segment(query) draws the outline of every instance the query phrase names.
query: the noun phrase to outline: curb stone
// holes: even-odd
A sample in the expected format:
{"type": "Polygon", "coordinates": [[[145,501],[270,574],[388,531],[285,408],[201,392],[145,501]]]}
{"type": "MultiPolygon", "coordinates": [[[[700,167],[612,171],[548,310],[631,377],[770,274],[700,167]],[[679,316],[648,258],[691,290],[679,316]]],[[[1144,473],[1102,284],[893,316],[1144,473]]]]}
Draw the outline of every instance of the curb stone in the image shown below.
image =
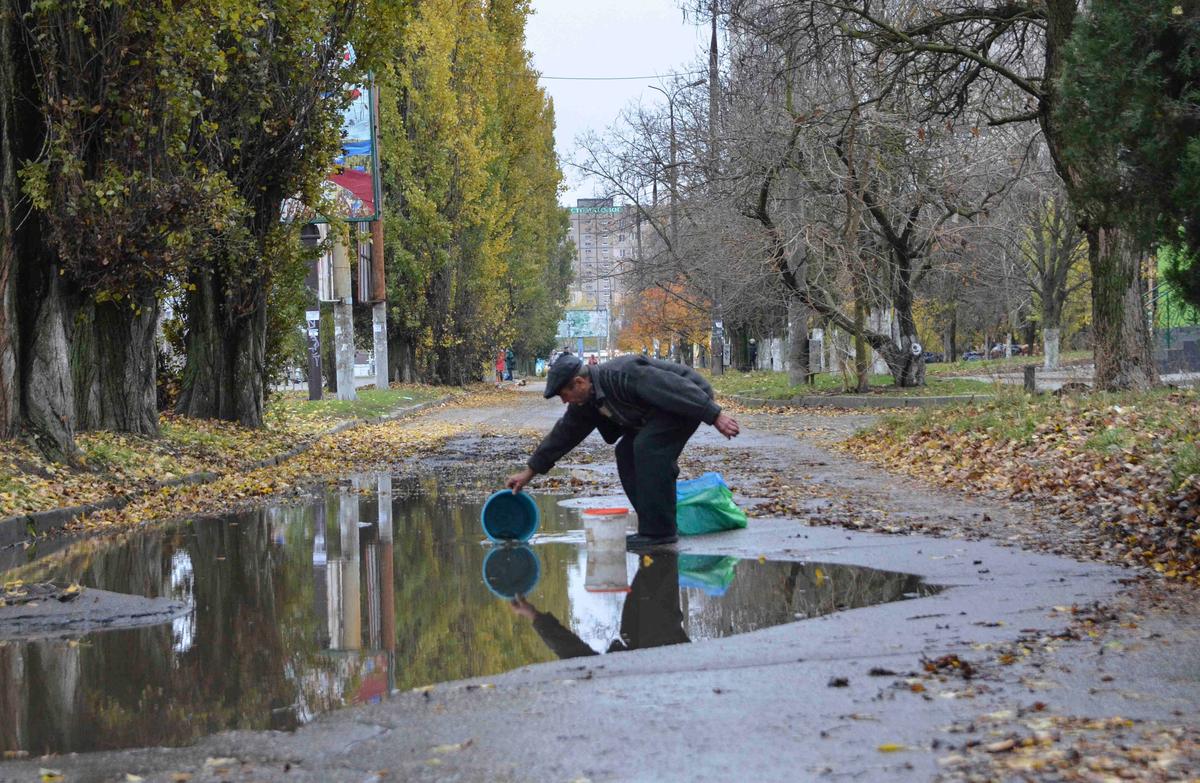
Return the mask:
{"type": "Polygon", "coordinates": [[[887,398],[863,395],[829,396],[817,396],[811,395],[782,400],[755,398],[736,395],[725,395],[730,399],[747,407],[777,407],[800,408],[808,407],[861,409],[866,408],[892,409],[897,408],[925,408],[990,401],[995,396],[988,394],[956,395],[921,397],[899,397],[887,398]]]}
{"type": "MultiPolygon", "coordinates": [[[[199,472],[156,483],[145,491],[110,497],[91,503],[0,518],[0,550],[8,548],[62,529],[77,518],[100,511],[120,509],[139,498],[165,488],[210,483],[223,474],[209,472],[199,472]]],[[[323,439],[363,425],[372,425],[400,419],[455,399],[459,394],[452,394],[401,409],[390,414],[364,419],[354,419],[343,422],[320,434],[310,442],[255,462],[245,467],[246,472],[278,465],[311,449],[313,445],[323,439]]]]}

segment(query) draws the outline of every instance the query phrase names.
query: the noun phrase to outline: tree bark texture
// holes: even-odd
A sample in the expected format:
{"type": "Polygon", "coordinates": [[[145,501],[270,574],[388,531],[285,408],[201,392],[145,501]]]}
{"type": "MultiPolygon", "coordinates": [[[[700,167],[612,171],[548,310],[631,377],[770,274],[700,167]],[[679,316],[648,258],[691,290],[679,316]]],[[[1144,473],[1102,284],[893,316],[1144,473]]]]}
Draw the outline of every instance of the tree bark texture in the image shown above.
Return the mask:
{"type": "Polygon", "coordinates": [[[813,313],[812,309],[806,305],[793,295],[789,297],[788,306],[788,365],[789,383],[793,386],[808,382],[812,376],[810,365],[809,320],[813,313]]]}
{"type": "Polygon", "coordinates": [[[1060,365],[1060,338],[1061,332],[1059,328],[1043,328],[1044,356],[1043,368],[1047,370],[1059,369],[1060,365]]]}
{"type": "Polygon", "coordinates": [[[391,366],[390,375],[392,380],[402,383],[417,383],[418,376],[416,370],[415,346],[412,338],[396,334],[394,330],[389,330],[389,362],[391,366]]]}
{"type": "Polygon", "coordinates": [[[110,430],[157,437],[158,431],[155,337],[159,307],[155,295],[146,295],[135,303],[126,301],[95,303],[86,295],[81,295],[69,322],[70,359],[77,426],[79,430],[110,430]]]}
{"type": "Polygon", "coordinates": [[[13,233],[17,221],[16,210],[19,194],[15,173],[14,136],[15,110],[14,52],[12,8],[7,3],[0,6],[0,439],[11,438],[16,432],[20,419],[20,381],[18,357],[19,347],[15,296],[16,286],[16,250],[13,233]]]}
{"type": "Polygon", "coordinates": [[[865,338],[867,309],[861,287],[856,287],[854,305],[854,329],[852,333],[854,340],[855,391],[864,392],[869,390],[870,350],[865,338]]]}
{"type": "Polygon", "coordinates": [[[246,287],[227,285],[217,272],[199,270],[191,276],[195,289],[187,295],[188,316],[186,337],[187,361],[183,371],[182,389],[176,409],[181,415],[236,421],[248,427],[260,427],[263,419],[267,302],[266,291],[261,282],[247,283],[246,287]],[[231,301],[231,294],[237,297],[237,301],[231,301]]]}
{"type": "Polygon", "coordinates": [[[22,373],[24,379],[21,402],[25,415],[25,424],[43,452],[52,459],[63,461],[75,461],[79,452],[75,443],[75,408],[74,393],[68,358],[69,348],[64,324],[64,307],[56,267],[50,267],[45,273],[43,294],[30,303],[27,320],[31,327],[29,334],[23,336],[22,343],[24,350],[22,373]]]}
{"type": "Polygon", "coordinates": [[[45,120],[36,110],[36,80],[14,14],[20,12],[14,4],[0,3],[0,25],[3,29],[4,45],[0,50],[0,99],[3,115],[0,161],[4,219],[9,222],[0,241],[0,265],[6,278],[0,286],[0,316],[5,322],[0,331],[0,394],[10,432],[22,425],[35,439],[40,449],[52,460],[74,462],[79,452],[75,443],[74,401],[68,361],[68,346],[64,325],[64,312],[58,267],[44,237],[48,236],[39,213],[22,200],[15,178],[16,161],[36,159],[44,144],[45,120]]]}
{"type": "Polygon", "coordinates": [[[957,347],[957,308],[952,308],[946,323],[943,339],[944,357],[944,361],[952,363],[957,360],[958,354],[957,347]]]}
{"type": "Polygon", "coordinates": [[[1158,382],[1150,347],[1149,329],[1144,308],[1144,283],[1140,269],[1141,257],[1129,232],[1113,227],[1087,229],[1092,286],[1095,368],[1094,388],[1109,390],[1146,390],[1158,382]]]}

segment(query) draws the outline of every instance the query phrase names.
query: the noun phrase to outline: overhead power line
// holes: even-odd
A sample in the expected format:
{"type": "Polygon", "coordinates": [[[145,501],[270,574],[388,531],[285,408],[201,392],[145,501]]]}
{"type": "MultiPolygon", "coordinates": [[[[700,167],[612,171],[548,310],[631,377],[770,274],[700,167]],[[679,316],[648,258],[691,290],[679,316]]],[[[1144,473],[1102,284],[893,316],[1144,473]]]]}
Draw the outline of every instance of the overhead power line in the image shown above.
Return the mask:
{"type": "Polygon", "coordinates": [[[539,75],[538,79],[553,80],[592,81],[648,80],[664,79],[675,76],[685,76],[705,72],[700,70],[689,71],[663,74],[658,74],[643,76],[555,76],[539,75]]]}

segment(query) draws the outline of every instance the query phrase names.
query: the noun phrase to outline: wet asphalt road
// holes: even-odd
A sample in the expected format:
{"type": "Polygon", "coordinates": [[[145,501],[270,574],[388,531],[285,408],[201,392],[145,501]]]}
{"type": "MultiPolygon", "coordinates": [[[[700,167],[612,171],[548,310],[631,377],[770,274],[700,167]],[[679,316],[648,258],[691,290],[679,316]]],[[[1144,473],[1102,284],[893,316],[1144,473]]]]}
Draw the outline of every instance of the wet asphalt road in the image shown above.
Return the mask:
{"type": "MultiPolygon", "coordinates": [[[[1191,614],[1148,611],[1125,583],[1132,571],[1005,547],[996,542],[852,532],[839,527],[809,527],[802,518],[752,519],[748,530],[681,542],[680,551],[847,563],[917,573],[949,589],[929,598],[844,612],[725,639],[536,665],[484,680],[450,683],[398,695],[383,704],[325,715],[293,734],[242,731],[218,735],[190,748],[129,751],[0,763],[0,780],[36,781],[43,767],[62,771],[67,781],[148,780],[368,781],[372,780],[561,781],[738,779],[742,780],[931,780],[955,774],[943,761],[970,740],[990,742],[1019,730],[1028,709],[1050,716],[1112,717],[1194,726],[1200,695],[1200,633],[1191,614]],[[1067,610],[1099,603],[1137,621],[1108,622],[1095,637],[1073,631],[1080,619],[1067,610]],[[952,671],[931,677],[922,664],[949,655],[974,663],[972,679],[952,671]]],[[[754,416],[739,439],[729,443],[704,426],[689,447],[752,492],[755,475],[781,474],[823,486],[834,504],[844,496],[863,506],[890,503],[912,518],[969,519],[987,509],[995,516],[1021,514],[879,474],[818,445],[864,420],[800,422],[799,435],[763,430],[754,416]]],[[[501,431],[549,428],[562,405],[531,393],[519,403],[486,409],[450,408],[429,415],[501,431]]],[[[588,470],[612,476],[611,452],[595,447],[588,470]]]]}

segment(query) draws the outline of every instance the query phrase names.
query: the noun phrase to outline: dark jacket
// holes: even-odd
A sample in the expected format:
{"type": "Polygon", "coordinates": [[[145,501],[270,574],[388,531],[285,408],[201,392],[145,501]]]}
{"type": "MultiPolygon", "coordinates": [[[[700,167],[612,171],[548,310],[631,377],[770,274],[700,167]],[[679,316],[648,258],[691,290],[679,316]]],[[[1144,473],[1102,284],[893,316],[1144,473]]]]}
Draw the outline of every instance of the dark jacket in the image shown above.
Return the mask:
{"type": "Polygon", "coordinates": [[[592,396],[587,402],[570,406],[529,459],[528,466],[537,473],[547,473],[558,460],[585,439],[594,429],[598,429],[607,443],[615,443],[623,434],[639,430],[653,414],[660,412],[712,425],[722,410],[714,401],[714,392],[703,376],[685,365],[639,356],[622,356],[587,369],[592,383],[592,396]]]}

